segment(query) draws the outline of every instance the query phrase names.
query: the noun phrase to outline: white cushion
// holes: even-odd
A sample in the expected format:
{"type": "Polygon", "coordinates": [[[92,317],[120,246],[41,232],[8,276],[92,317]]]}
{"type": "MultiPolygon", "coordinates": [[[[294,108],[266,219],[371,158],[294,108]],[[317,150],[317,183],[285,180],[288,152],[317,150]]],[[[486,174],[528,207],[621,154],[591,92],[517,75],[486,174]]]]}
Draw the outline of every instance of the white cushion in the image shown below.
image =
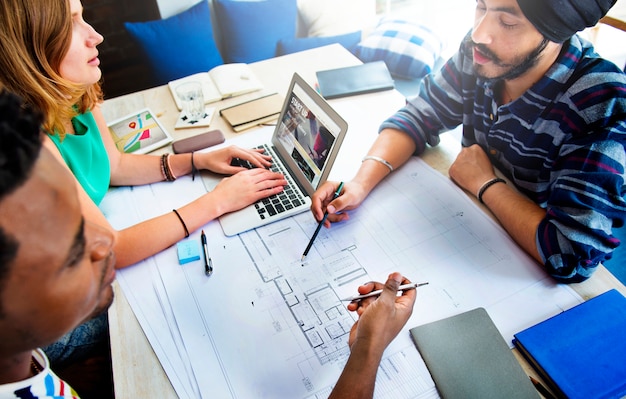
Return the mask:
{"type": "Polygon", "coordinates": [[[375,24],[376,18],[376,0],[297,0],[298,12],[298,36],[334,36],[366,29],[375,24]]]}
{"type": "Polygon", "coordinates": [[[420,78],[431,72],[441,53],[442,46],[442,40],[429,28],[416,22],[390,17],[382,19],[375,29],[357,45],[355,55],[364,62],[371,62],[381,60],[385,61],[390,73],[396,77],[408,79],[420,78]]]}

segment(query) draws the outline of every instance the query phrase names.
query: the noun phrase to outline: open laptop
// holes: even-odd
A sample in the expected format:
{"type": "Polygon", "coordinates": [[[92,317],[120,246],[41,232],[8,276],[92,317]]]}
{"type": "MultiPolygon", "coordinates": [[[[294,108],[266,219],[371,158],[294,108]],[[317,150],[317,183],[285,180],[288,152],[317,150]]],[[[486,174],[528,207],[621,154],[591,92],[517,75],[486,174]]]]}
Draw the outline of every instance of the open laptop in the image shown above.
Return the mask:
{"type": "Polygon", "coordinates": [[[256,228],[310,209],[311,201],[310,197],[321,183],[326,181],[348,128],[347,122],[309,85],[298,74],[294,74],[285,98],[280,115],[273,133],[270,143],[263,143],[266,153],[274,158],[272,168],[283,174],[290,183],[282,193],[262,200],[238,211],[222,215],[219,219],[222,228],[227,237],[256,228]]]}

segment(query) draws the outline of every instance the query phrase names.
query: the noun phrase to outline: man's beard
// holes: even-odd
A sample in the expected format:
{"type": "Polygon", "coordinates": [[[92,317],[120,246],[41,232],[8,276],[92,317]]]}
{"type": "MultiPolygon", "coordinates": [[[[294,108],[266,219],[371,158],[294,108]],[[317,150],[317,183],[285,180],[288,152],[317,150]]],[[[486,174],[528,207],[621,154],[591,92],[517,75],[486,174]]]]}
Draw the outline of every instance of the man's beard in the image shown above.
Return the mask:
{"type": "Polygon", "coordinates": [[[484,45],[475,43],[472,41],[469,35],[466,40],[466,47],[468,50],[469,54],[473,54],[472,49],[475,47],[484,55],[490,59],[494,65],[498,66],[505,69],[505,72],[497,76],[485,76],[480,65],[474,64],[474,70],[476,74],[482,78],[489,80],[512,80],[521,76],[536,65],[539,61],[541,54],[549,42],[547,39],[543,38],[539,45],[524,57],[520,57],[509,64],[504,63],[498,56],[484,45]]]}

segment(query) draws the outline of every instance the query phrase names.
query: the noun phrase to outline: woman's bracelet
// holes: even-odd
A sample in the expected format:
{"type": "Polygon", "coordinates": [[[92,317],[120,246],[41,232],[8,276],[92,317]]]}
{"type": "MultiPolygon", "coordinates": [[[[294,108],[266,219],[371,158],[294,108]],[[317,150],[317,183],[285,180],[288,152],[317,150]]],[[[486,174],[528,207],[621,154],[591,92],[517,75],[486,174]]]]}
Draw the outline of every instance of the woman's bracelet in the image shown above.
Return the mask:
{"type": "Polygon", "coordinates": [[[184,229],[185,233],[185,238],[188,238],[190,234],[185,222],[176,209],[173,209],[173,211],[180,221],[184,229]]]}
{"type": "Polygon", "coordinates": [[[503,179],[497,177],[492,179],[491,179],[486,182],[482,185],[478,191],[477,196],[478,199],[481,204],[485,204],[484,203],[482,198],[486,190],[493,185],[497,183],[502,183],[506,184],[506,181],[503,179]]]}
{"type": "Polygon", "coordinates": [[[198,170],[197,169],[194,162],[194,153],[192,150],[191,155],[191,167],[192,181],[194,181],[195,180],[195,176],[198,170]]]}
{"type": "Polygon", "coordinates": [[[160,163],[163,180],[167,180],[168,177],[166,171],[166,163],[167,165],[165,158],[167,155],[168,154],[163,154],[161,157],[160,163]]]}
{"type": "Polygon", "coordinates": [[[161,170],[163,177],[164,175],[164,180],[171,182],[172,181],[176,180],[176,176],[173,174],[169,160],[170,153],[166,153],[161,156],[161,170]]]}
{"type": "Polygon", "coordinates": [[[363,157],[362,162],[363,162],[367,160],[371,160],[376,161],[382,164],[387,167],[390,171],[391,172],[393,172],[394,168],[388,161],[380,157],[371,155],[370,155],[363,157]]]}
{"type": "Polygon", "coordinates": [[[170,160],[170,155],[172,154],[167,154],[166,161],[167,166],[167,170],[170,180],[167,181],[172,181],[176,180],[177,177],[174,174],[171,167],[170,160]]]}

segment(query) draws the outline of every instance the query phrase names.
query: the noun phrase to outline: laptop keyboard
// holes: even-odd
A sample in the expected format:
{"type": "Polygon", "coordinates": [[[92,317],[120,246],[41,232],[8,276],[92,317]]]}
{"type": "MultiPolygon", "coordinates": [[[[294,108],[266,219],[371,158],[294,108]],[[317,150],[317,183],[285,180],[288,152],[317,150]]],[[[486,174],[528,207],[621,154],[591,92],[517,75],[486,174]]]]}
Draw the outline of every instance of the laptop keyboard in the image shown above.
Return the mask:
{"type": "MultiPolygon", "coordinates": [[[[300,190],[292,180],[291,176],[285,171],[281,163],[277,162],[272,162],[269,170],[280,173],[284,176],[288,183],[284,188],[282,192],[257,201],[254,205],[258,215],[263,220],[279,214],[304,204],[303,196],[300,190]]],[[[251,169],[257,167],[245,160],[236,158],[232,160],[231,165],[235,166],[239,166],[251,169]]],[[[261,145],[256,148],[265,150],[265,154],[272,156],[273,159],[277,159],[267,145],[261,145]]]]}

